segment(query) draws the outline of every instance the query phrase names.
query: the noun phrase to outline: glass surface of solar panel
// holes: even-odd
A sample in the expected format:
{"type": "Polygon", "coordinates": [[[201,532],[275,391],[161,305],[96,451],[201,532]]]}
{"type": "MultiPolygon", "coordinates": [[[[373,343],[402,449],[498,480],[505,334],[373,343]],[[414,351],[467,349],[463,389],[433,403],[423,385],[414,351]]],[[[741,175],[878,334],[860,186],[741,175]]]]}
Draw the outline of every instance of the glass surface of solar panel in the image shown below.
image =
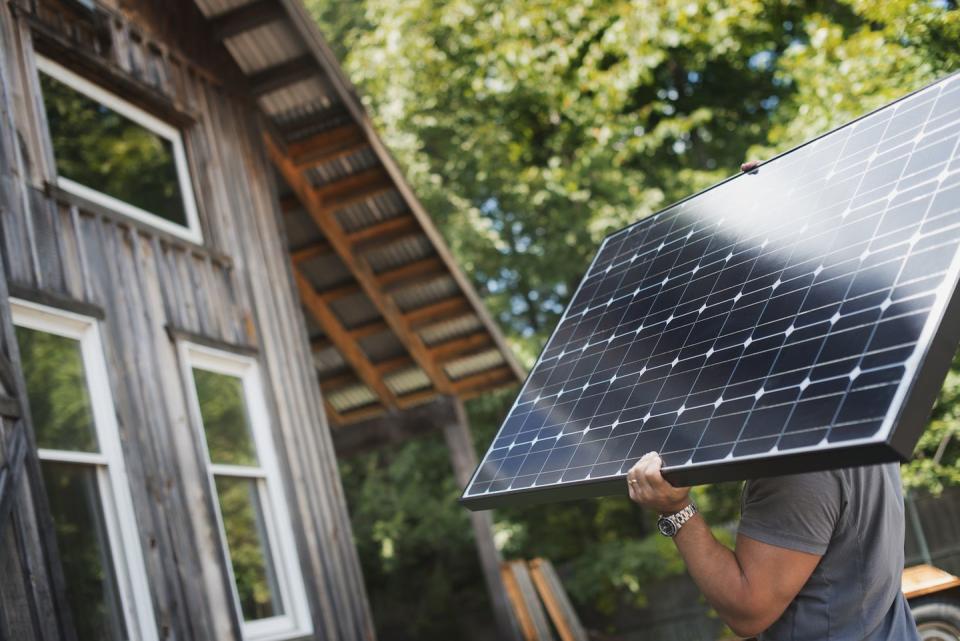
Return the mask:
{"type": "Polygon", "coordinates": [[[960,76],[952,76],[688,199],[606,238],[465,492],[461,501],[472,509],[625,491],[622,477],[644,452],[659,451],[670,482],[688,484],[868,463],[910,456],[959,338],[956,288],[960,231],[960,76]]]}

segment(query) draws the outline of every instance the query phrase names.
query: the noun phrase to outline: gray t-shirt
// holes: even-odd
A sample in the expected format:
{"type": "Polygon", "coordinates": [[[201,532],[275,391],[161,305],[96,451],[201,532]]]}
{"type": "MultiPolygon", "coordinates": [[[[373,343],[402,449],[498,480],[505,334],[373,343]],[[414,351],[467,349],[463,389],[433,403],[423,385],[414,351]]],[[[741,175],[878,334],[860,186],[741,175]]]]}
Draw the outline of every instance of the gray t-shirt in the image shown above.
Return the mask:
{"type": "Polygon", "coordinates": [[[775,546],[823,556],[812,575],[779,619],[759,637],[763,641],[920,641],[914,621],[901,590],[901,577],[904,561],[904,508],[898,464],[885,464],[748,481],[744,488],[739,534],[775,546]]]}

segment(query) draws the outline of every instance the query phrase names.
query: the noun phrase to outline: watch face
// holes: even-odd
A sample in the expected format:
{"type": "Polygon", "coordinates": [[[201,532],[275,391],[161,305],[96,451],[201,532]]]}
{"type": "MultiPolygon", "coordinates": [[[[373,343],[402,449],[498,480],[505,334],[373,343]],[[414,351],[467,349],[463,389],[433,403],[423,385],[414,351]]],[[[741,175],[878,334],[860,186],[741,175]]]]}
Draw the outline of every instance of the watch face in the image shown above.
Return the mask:
{"type": "Polygon", "coordinates": [[[676,534],[677,530],[676,525],[670,520],[666,518],[660,518],[658,521],[658,527],[660,532],[665,536],[672,537],[676,534]]]}

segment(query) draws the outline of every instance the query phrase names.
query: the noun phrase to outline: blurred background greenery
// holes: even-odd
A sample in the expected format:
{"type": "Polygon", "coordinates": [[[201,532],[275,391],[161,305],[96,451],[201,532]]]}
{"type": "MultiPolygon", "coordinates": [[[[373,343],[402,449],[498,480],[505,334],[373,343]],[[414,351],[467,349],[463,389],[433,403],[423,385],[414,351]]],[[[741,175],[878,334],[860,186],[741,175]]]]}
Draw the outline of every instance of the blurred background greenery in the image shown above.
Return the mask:
{"type": "MultiPolygon", "coordinates": [[[[960,11],[955,0],[337,0],[307,0],[399,162],[524,362],[531,365],[603,236],[733,173],[745,158],[768,158],[960,68],[960,11]]],[[[465,512],[456,502],[457,495],[442,437],[436,436],[342,462],[343,477],[379,636],[383,640],[482,638],[491,618],[465,512]]],[[[623,627],[623,613],[647,604],[657,586],[684,572],[672,544],[652,533],[652,519],[621,497],[496,512],[497,539],[507,557],[547,556],[559,567],[566,587],[589,628],[611,634],[623,627]]],[[[913,461],[902,468],[910,491],[936,494],[960,482],[960,360],[956,360],[913,461]]],[[[738,515],[738,484],[698,488],[700,505],[723,537],[738,515]]],[[[479,451],[490,442],[513,397],[509,392],[474,400],[469,408],[479,451]]]]}

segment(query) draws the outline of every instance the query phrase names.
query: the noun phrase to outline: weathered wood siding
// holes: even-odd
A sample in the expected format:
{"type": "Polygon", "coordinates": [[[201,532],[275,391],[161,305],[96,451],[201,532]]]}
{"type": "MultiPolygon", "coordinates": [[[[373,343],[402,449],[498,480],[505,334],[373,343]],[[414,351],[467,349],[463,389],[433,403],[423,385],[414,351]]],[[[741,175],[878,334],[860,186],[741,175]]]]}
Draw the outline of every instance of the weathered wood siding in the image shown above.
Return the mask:
{"type": "MultiPolygon", "coordinates": [[[[9,89],[0,105],[12,118],[18,143],[0,148],[7,156],[0,160],[0,254],[11,294],[98,314],[145,559],[161,639],[202,641],[240,639],[239,622],[233,608],[201,452],[189,426],[184,384],[177,361],[176,340],[182,337],[256,351],[261,366],[281,465],[317,639],[371,639],[373,631],[333,451],[314,372],[304,322],[292,284],[271,172],[260,143],[261,120],[240,87],[230,86],[230,60],[214,52],[202,58],[206,25],[192,3],[144,1],[129,3],[108,22],[108,46],[81,28],[30,2],[0,3],[1,71],[9,89]],[[182,128],[205,241],[201,246],[182,241],[57,191],[34,68],[34,48],[55,59],[72,37],[85,44],[75,54],[102,64],[104,81],[144,87],[132,100],[167,102],[171,113],[187,115],[182,128]]],[[[1,595],[7,614],[22,595],[7,596],[6,580],[1,595]]],[[[15,639],[51,638],[22,628],[12,634],[15,639]]],[[[0,324],[9,331],[5,296],[0,305],[0,324]]]]}

